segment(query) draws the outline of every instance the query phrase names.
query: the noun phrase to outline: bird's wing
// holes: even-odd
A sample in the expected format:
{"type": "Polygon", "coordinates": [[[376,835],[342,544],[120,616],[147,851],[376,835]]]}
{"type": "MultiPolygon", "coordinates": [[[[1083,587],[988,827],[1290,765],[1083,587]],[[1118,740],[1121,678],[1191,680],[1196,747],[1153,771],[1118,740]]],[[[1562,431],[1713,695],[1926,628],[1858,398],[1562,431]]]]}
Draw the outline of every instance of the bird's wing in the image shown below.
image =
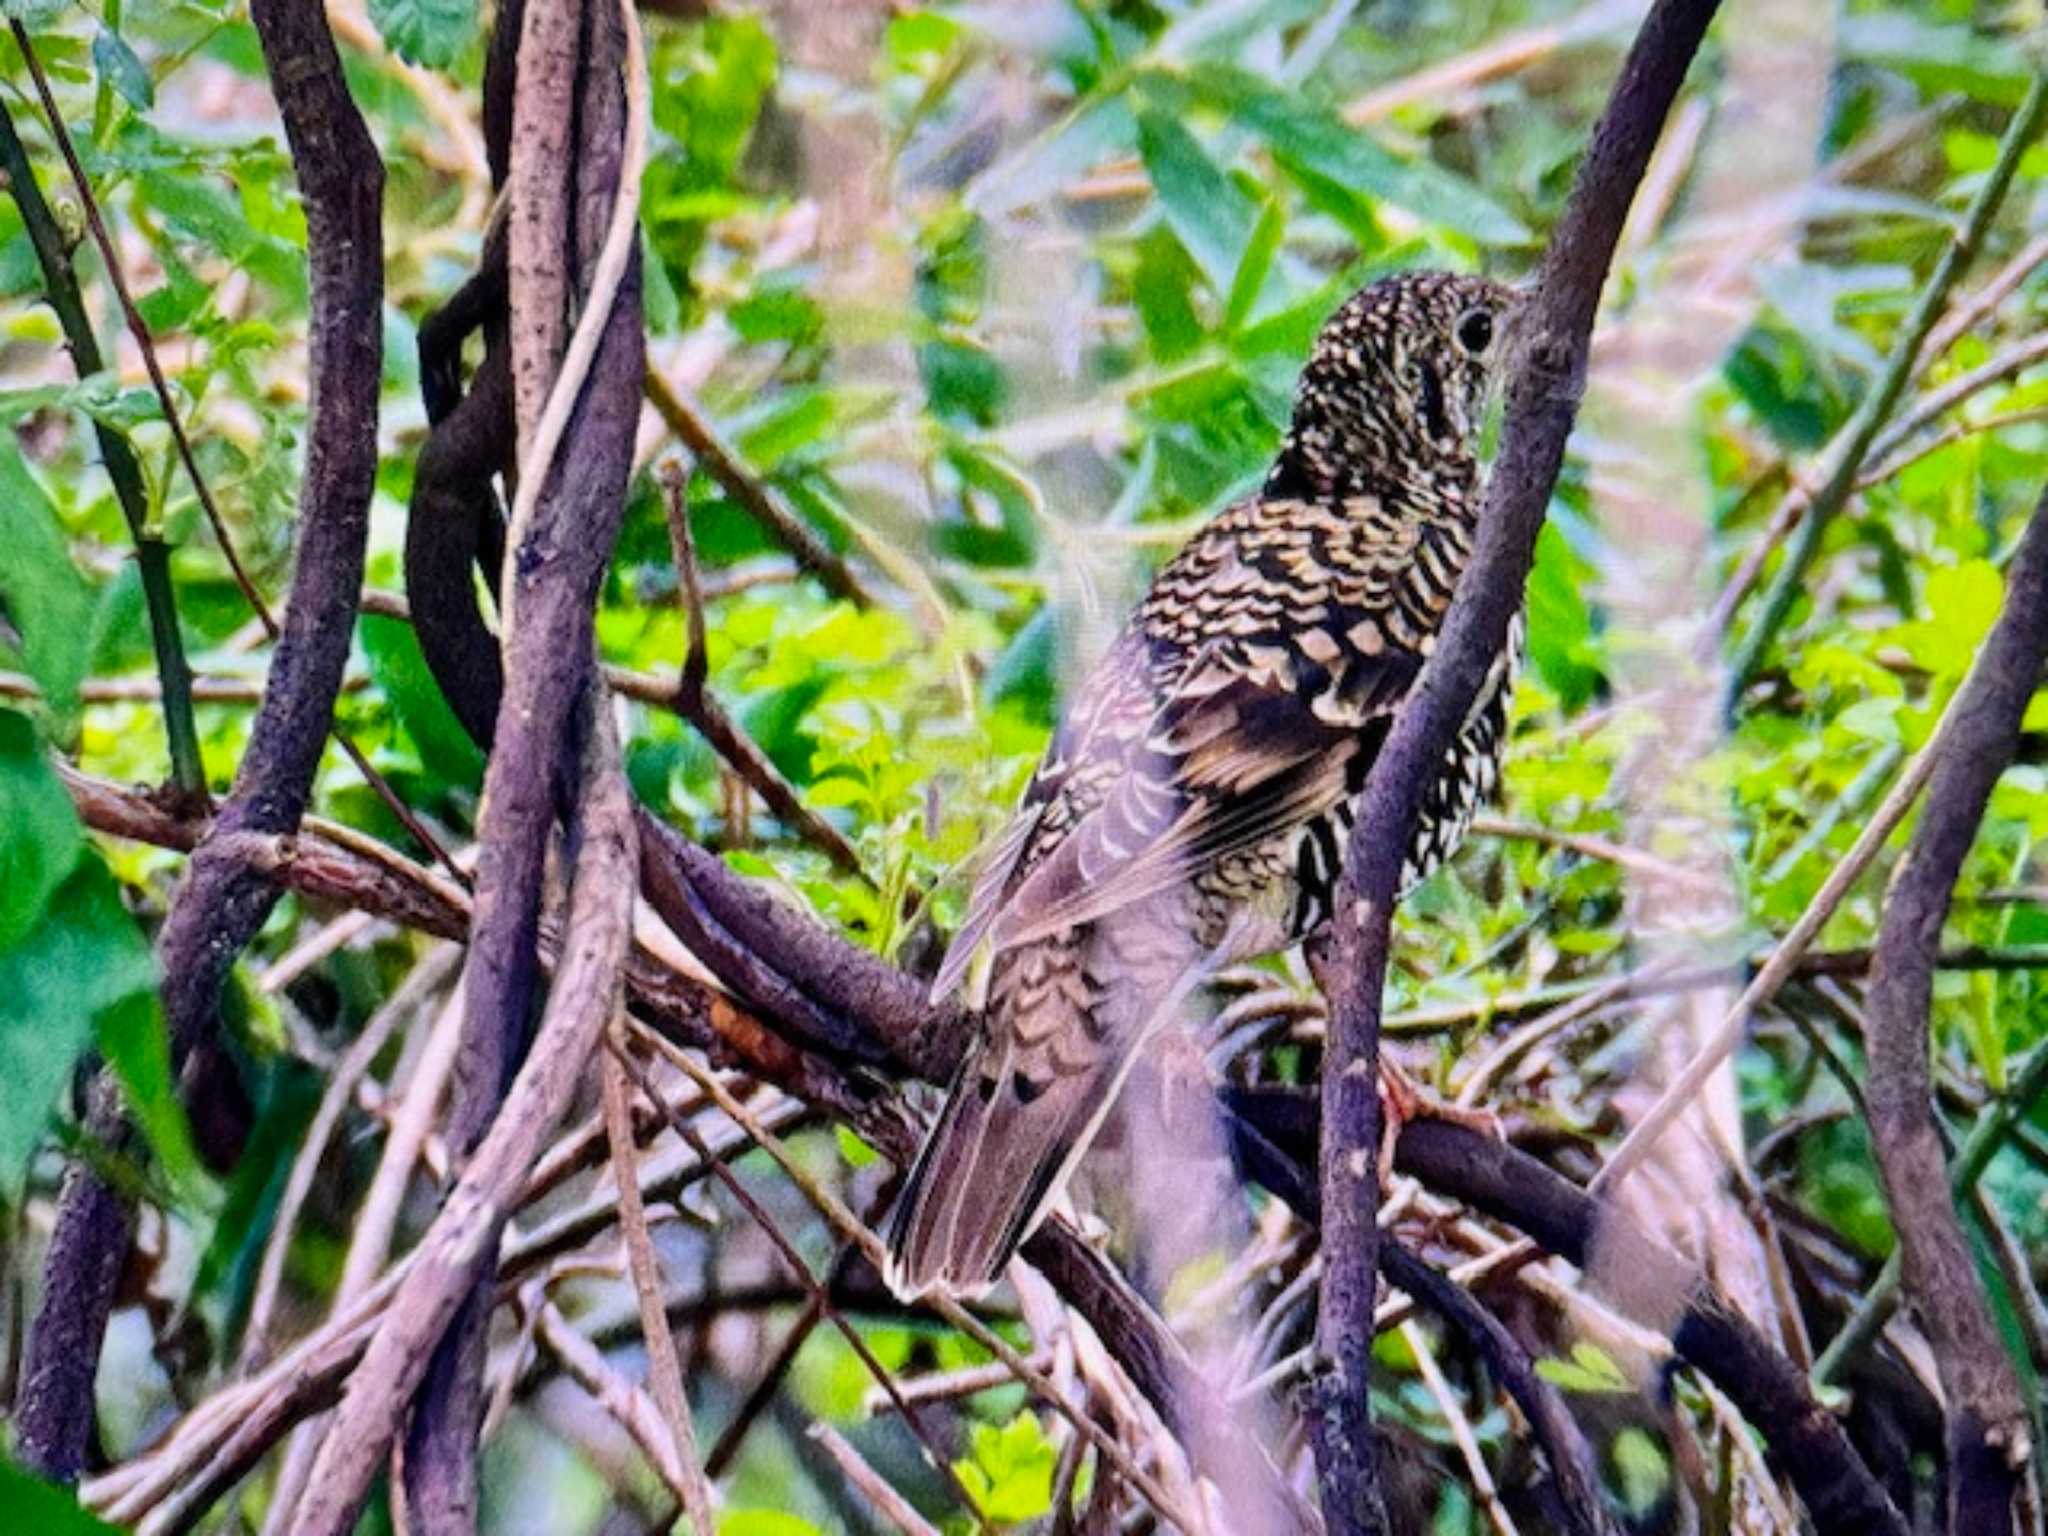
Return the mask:
{"type": "Polygon", "coordinates": [[[1386,517],[1374,503],[1322,506],[1255,500],[1232,508],[1195,539],[1160,574],[1134,621],[1092,674],[980,883],[940,977],[957,982],[982,941],[999,950],[1045,937],[1144,900],[1339,803],[1362,782],[1375,723],[1385,724],[1421,667],[1420,641],[1441,617],[1450,589],[1410,526],[1386,517]]]}
{"type": "MultiPolygon", "coordinates": [[[[1181,883],[1198,869],[1251,849],[1337,805],[1361,782],[1373,720],[1387,718],[1400,690],[1378,689],[1341,725],[1316,713],[1310,700],[1250,677],[1240,678],[1199,698],[1173,697],[1162,704],[1142,754],[1099,805],[1019,880],[986,931],[996,949],[1025,944],[1131,906],[1181,883]]],[[[1375,670],[1388,677],[1399,668],[1389,666],[1375,670]]]]}

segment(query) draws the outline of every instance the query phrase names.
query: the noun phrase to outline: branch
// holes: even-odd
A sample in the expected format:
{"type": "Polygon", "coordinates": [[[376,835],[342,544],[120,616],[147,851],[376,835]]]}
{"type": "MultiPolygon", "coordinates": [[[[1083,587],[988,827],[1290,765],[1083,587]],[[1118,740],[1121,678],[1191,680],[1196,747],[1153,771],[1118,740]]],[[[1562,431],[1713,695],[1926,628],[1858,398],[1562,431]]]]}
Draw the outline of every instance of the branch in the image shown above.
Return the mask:
{"type": "Polygon", "coordinates": [[[743,731],[706,687],[708,667],[705,618],[683,472],[671,461],[664,465],[661,477],[673,558],[686,611],[689,647],[667,704],[693,726],[733,771],[760,796],[769,809],[832,861],[842,871],[871,884],[855,848],[834,825],[810,808],[754,740],[743,731]]]}
{"type": "Polygon", "coordinates": [[[1544,1451],[1568,1536],[1611,1536],[1618,1528],[1604,1501],[1592,1450],[1556,1388],[1539,1376],[1527,1352],[1503,1324],[1458,1283],[1429,1266],[1398,1241],[1382,1239],[1381,1268],[1386,1279],[1443,1319],[1482,1357],[1499,1387],[1513,1399],[1544,1451]]]}
{"type": "MultiPolygon", "coordinates": [[[[1838,1422],[1817,1399],[1801,1369],[1709,1290],[1704,1276],[1610,1200],[1593,1195],[1498,1139],[1451,1122],[1424,1118],[1404,1124],[1395,1145],[1395,1170],[1524,1232],[1537,1246],[1582,1269],[1616,1309],[1670,1335],[1678,1354],[1724,1391],[1765,1439],[1772,1463],[1793,1482],[1820,1536],[1907,1536],[1907,1527],[1838,1422]]],[[[1318,1220],[1314,1184],[1305,1173],[1318,1137],[1318,1109],[1314,1095],[1290,1089],[1237,1089],[1224,1092],[1234,1140],[1251,1173],[1309,1220],[1318,1220]]]]}
{"type": "MultiPolygon", "coordinates": [[[[162,996],[174,1067],[204,1153],[218,1166],[233,1161],[249,1111],[232,1065],[216,1040],[219,989],[236,957],[262,925],[277,900],[278,888],[246,858],[250,838],[293,833],[305,811],[342,678],[353,628],[376,464],[382,326],[382,162],[343,81],[340,62],[316,0],[257,0],[251,12],[271,77],[293,85],[277,92],[308,222],[312,410],[301,493],[297,575],[270,677],[233,790],[188,864],[157,940],[162,996]]],[[[119,1243],[114,1254],[53,1246],[45,1273],[42,1308],[76,1313],[64,1327],[35,1328],[49,1352],[32,1352],[26,1368],[47,1394],[89,1405],[112,1292],[92,1283],[125,1252],[127,1224],[103,1219],[111,1194],[94,1174],[66,1180],[59,1227],[92,1243],[119,1243]]],[[[141,328],[87,182],[38,69],[37,80],[130,325],[141,328]]],[[[71,1444],[49,1446],[56,1465],[75,1468],[93,1419],[88,1411],[62,1431],[71,1444]]],[[[143,348],[181,445],[184,438],[150,348],[143,348]]],[[[25,57],[34,58],[26,33],[14,23],[25,57]]]]}
{"type": "Polygon", "coordinates": [[[1956,1535],[2012,1530],[2015,1503],[2031,1457],[2029,1411],[1990,1309],[1955,1205],[1932,1099],[1929,1032],[1934,959],[1958,874],[1976,836],[1990,793],[2014,754],[2024,712],[2038,685],[2048,647],[2048,493],[2044,493],[2010,566],[2005,604],[1948,712],[1957,722],[1932,769],[1923,815],[1885,906],[1867,998],[1869,1071],[1866,1093],[1872,1142],[1899,1242],[1907,1293],[1932,1347],[1947,1411],[1949,1530],[1956,1535]]]}
{"type": "Polygon", "coordinates": [[[1368,1389],[1377,1275],[1376,1181],[1378,1036],[1392,909],[1423,801],[1506,638],[1511,616],[1520,609],[1536,541],[1576,413],[1600,292],[1630,203],[1718,0],[1658,0],[1643,24],[1595,131],[1523,316],[1507,383],[1507,411],[1470,564],[1460,579],[1435,647],[1370,773],[1350,844],[1333,922],[1329,970],[1336,982],[1323,1073],[1322,1199],[1325,1212],[1314,1441],[1326,1515],[1335,1536],[1365,1536],[1386,1531],[1371,1435],[1368,1389]]]}
{"type": "MultiPolygon", "coordinates": [[[[167,745],[175,787],[195,806],[207,803],[208,787],[192,709],[193,681],[178,625],[167,544],[151,524],[146,488],[132,448],[124,433],[95,418],[93,427],[104,467],[134,541],[163,701],[167,745]]],[[[81,294],[68,243],[47,205],[7,108],[0,103],[0,172],[17,207],[43,273],[45,294],[60,323],[80,378],[99,374],[106,366],[81,294]]]]}
{"type": "Polygon", "coordinates": [[[657,367],[648,366],[644,382],[647,396],[670,429],[679,437],[697,462],[788,551],[799,567],[813,575],[830,594],[863,607],[876,607],[877,599],[857,574],[803,519],[785,505],[748,469],[698,408],[671,385],[657,367]]]}
{"type": "Polygon", "coordinates": [[[1940,318],[1955,283],[1974,258],[2004,198],[2021,159],[2048,114],[2048,76],[2036,75],[2025,99],[2009,123],[1995,163],[1973,199],[1955,239],[1948,245],[1888,356],[1880,374],[1828,450],[1826,477],[1809,499],[1795,537],[1764,596],[1762,608],[1730,666],[1727,697],[1732,704],[1748,686],[1788,616],[1827,526],[1848,501],[1874,442],[1912,374],[1924,343],[1940,318]]]}
{"type": "Polygon", "coordinates": [[[618,1003],[621,972],[631,933],[633,842],[630,797],[619,768],[616,743],[595,693],[583,755],[584,786],[573,821],[580,849],[569,897],[570,918],[562,959],[533,1048],[490,1128],[415,1254],[347,1387],[313,1467],[295,1529],[307,1536],[342,1536],[350,1530],[434,1351],[495,1261],[499,1235],[546,1137],[569,1105],[618,1003]]]}
{"type": "Polygon", "coordinates": [[[636,1176],[629,1084],[615,1051],[606,1050],[600,1066],[602,1108],[620,1224],[641,1323],[642,1342],[648,1358],[648,1377],[667,1440],[665,1459],[675,1468],[670,1482],[696,1536],[715,1536],[715,1520],[710,1487],[699,1454],[674,1336],[666,1314],[660,1262],[655,1252],[636,1176]]]}

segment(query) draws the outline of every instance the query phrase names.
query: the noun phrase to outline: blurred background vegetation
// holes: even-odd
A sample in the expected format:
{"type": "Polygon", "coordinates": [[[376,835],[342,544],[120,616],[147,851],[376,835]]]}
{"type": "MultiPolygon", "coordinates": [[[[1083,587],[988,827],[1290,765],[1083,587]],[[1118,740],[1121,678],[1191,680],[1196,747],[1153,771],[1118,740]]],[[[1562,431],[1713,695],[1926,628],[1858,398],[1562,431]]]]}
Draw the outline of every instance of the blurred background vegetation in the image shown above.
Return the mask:
{"type": "MultiPolygon", "coordinates": [[[[688,499],[705,586],[711,690],[859,855],[857,875],[770,814],[683,720],[656,702],[621,703],[632,787],[661,814],[883,955],[929,967],[965,899],[957,867],[999,827],[1058,714],[1063,685],[1103,644],[1151,567],[1259,478],[1285,426],[1293,377],[1321,318],[1377,272],[1435,265],[1517,278],[1531,270],[1640,8],[1610,0],[974,0],[956,5],[731,3],[646,18],[655,141],[641,204],[651,360],[768,489],[859,569],[876,602],[830,597],[721,482],[697,468],[688,499]]],[[[1408,1065],[1449,1094],[1474,1083],[1519,1142],[1583,1177],[1647,1091],[1728,1002],[1730,978],[1803,911],[1958,683],[2000,602],[2002,565],[2048,465],[2048,145],[2031,149],[1941,332],[1752,675],[1730,686],[1756,597],[1709,617],[1871,386],[2029,84],[2039,0],[1738,0],[1728,6],[1652,170],[1611,284],[1585,417],[1540,549],[1503,801],[1459,859],[1405,904],[1388,1013],[1408,1065]],[[1595,990],[1659,966],[1669,992],[1595,990]]],[[[401,1097],[450,979],[439,943],[287,897],[238,976],[234,1041],[261,1118],[230,1175],[201,1168],[169,1094],[146,944],[181,858],[81,832],[47,754],[108,780],[160,785],[170,770],[138,571],[91,425],[130,433],[171,559],[209,782],[231,781],[268,651],[205,523],[88,241],[75,252],[111,366],[77,379],[13,201],[0,204],[0,957],[0,1203],[7,1225],[7,1361],[33,1302],[80,1052],[104,1050],[145,1108],[148,1148],[125,1173],[148,1212],[100,1379],[104,1453],[121,1459],[237,1366],[266,1245],[284,1255],[270,1342],[309,1326],[334,1290],[390,1104],[362,1089],[285,1227],[280,1198],[337,1057],[381,1009],[401,1014],[368,1079],[401,1097]]],[[[287,588],[305,397],[305,230],[252,31],[240,9],[203,0],[19,1],[239,552],[273,600],[287,588]]],[[[1850,1314],[1892,1243],[1859,1119],[1856,965],[1791,986],[1639,1201],[1674,1240],[1719,1256],[1730,1288],[1794,1351],[1850,1314]]],[[[394,590],[421,411],[414,328],[475,265],[490,204],[476,109],[486,23],[465,0],[332,0],[352,84],[388,159],[386,369],[370,585],[394,590]]],[[[1960,886],[1933,1022],[1940,1101],[1960,1141],[2048,1036],[2048,706],[2038,703],[1960,886]]],[[[1695,1385],[1643,1390],[1638,1343],[1601,1333],[1554,1264],[1497,1291],[1597,1433],[1614,1500],[1647,1530],[1686,1529],[1679,1508],[1730,1488],[1717,1529],[1791,1530],[1749,1434],[1695,1385]]],[[[823,1420],[945,1528],[967,1520],[840,1338],[818,1329],[719,1484],[728,1536],[880,1529],[806,1428],[823,1420]]],[[[640,1530],[665,1509],[661,1485],[548,1349],[506,1338],[486,1470],[488,1531],[640,1530]]],[[[701,1430],[713,1442],[804,1306],[765,1239],[713,1188],[683,1191],[660,1229],[701,1430]]],[[[1508,1413],[1458,1352],[1416,1323],[1385,1334],[1382,1417],[1403,1450],[1418,1531],[1502,1530],[1520,1458],[1508,1413]]],[[[861,1312],[867,1344],[907,1380],[936,1377],[958,1473],[998,1529],[1050,1529],[1067,1428],[1008,1384],[970,1392],[985,1354],[926,1318],[861,1312]]],[[[364,617],[341,722],[413,810],[457,848],[472,825],[483,762],[434,692],[403,621],[364,617]]],[[[1255,1248],[1166,1289],[1184,1328],[1245,1321],[1231,1368],[1283,1399],[1304,1328],[1301,1232],[1266,1209],[1255,1248]]],[[[1981,1175],[1986,1280],[2032,1389],[2048,1263],[2048,1106],[2033,1104],[1981,1175]]],[[[600,649],[617,667],[672,677],[688,638],[653,466],[677,450],[650,407],[636,489],[599,613],[600,649]]],[[[1229,976],[1204,1037],[1219,1073],[1285,1082],[1311,1066],[1321,1013],[1296,961],[1229,976]]],[[[644,1368],[605,1237],[549,1293],[628,1377],[644,1368]]],[[[0,40],[0,90],[66,234],[84,222],[13,40],[0,40]]],[[[346,758],[329,752],[315,810],[422,856],[346,758]]],[[[870,1207],[890,1170],[849,1135],[818,1124],[793,1133],[813,1169],[870,1207]]],[[[756,1152],[739,1165],[822,1273],[832,1238],[756,1152]]],[[[1412,1197],[1404,1219],[1454,1262],[1499,1245],[1484,1224],[1412,1197]]],[[[1851,893],[1820,942],[1847,959],[1872,937],[1888,858],[1851,893]]],[[[261,1523],[262,1472],[212,1517],[218,1530],[261,1523]]],[[[1872,1359],[1931,1380],[1899,1323],[1872,1359]]],[[[398,1223],[401,1245],[435,1209],[423,1171],[398,1223]]]]}

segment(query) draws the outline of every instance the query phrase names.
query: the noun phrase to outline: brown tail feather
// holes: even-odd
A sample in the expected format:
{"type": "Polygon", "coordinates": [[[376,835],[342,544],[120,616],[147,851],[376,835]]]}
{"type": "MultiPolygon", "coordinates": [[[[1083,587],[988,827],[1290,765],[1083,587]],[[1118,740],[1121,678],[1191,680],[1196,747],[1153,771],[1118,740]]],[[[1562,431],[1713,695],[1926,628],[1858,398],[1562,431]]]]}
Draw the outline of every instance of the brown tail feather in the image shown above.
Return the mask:
{"type": "Polygon", "coordinates": [[[1125,1063],[1108,1058],[1096,1068],[1056,1081],[1029,1098],[1019,1096],[1020,1075],[994,1072],[977,1051],[957,1077],[940,1118],[910,1174],[887,1233],[891,1259],[884,1278],[898,1295],[908,1300],[935,1291],[961,1298],[979,1295],[998,1279],[1007,1261],[1034,1230],[1098,1128],[1121,1081],[1125,1063]]]}

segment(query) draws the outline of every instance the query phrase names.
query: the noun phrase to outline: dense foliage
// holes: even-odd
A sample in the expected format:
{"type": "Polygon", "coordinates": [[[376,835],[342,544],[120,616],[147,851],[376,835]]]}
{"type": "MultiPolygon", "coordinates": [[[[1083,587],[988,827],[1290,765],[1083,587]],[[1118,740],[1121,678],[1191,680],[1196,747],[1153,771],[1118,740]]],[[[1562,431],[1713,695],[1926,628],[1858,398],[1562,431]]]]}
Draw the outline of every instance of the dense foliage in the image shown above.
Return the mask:
{"type": "MultiPolygon", "coordinates": [[[[884,957],[927,971],[964,906],[966,861],[1000,826],[1057,717],[1063,688],[1109,636],[1145,573],[1202,520],[1255,485],[1286,424],[1293,375],[1320,320],[1373,273],[1423,264],[1523,276],[1541,249],[1637,11],[1624,3],[1075,3],[741,7],[646,19],[654,143],[640,209],[651,361],[773,494],[847,559],[876,601],[832,597],[702,464],[686,487],[702,581],[711,692],[858,854],[857,873],[780,818],[649,685],[618,705],[632,790],[662,816],[884,957]]],[[[1519,1143],[1586,1177],[1842,861],[1970,668],[2048,461],[2048,146],[2028,149],[1936,336],[1744,679],[1785,539],[1773,515],[1815,489],[1991,167],[2034,73],[2017,8],[1859,0],[1834,10],[1755,0],[1723,21],[1656,161],[1612,282],[1581,432],[1539,551],[1503,801],[1457,861],[1404,904],[1387,1021],[1406,1065],[1448,1097],[1472,1083],[1519,1143]],[[1722,633],[1707,617],[1748,556],[1772,550],[1722,633]]],[[[109,366],[77,377],[16,201],[0,198],[0,653],[0,1185],[15,1339],[29,1310],[89,1051],[118,1067],[145,1134],[112,1165],[145,1214],[100,1378],[100,1445],[118,1463],[227,1377],[318,1320],[341,1275],[354,1218],[454,971],[442,942],[288,896],[239,970],[228,1012],[255,1125],[231,1168],[205,1165],[172,1088],[147,942],[183,855],[84,831],[59,770],[154,787],[173,777],[141,573],[96,427],[127,435],[169,560],[207,783],[230,785],[269,655],[151,389],[16,41],[0,41],[1,96],[73,255],[109,366]],[[372,1018],[394,1021],[305,1191],[285,1192],[331,1073],[372,1018]],[[255,1337],[250,1311],[269,1246],[284,1270],[255,1337]]],[[[19,6],[226,530],[259,592],[285,597],[306,407],[304,225],[250,24],[208,0],[108,0],[79,10],[19,6]]],[[[1671,1241],[1709,1252],[1737,1301],[1806,1364],[1858,1306],[1893,1244],[1858,1105],[1860,977],[1902,831],[1824,927],[1817,948],[1635,1197],[1671,1241]]],[[[476,110],[485,22],[459,2],[333,6],[354,90],[387,157],[385,376],[369,585],[396,591],[407,494],[423,429],[415,330],[476,263],[491,207],[476,110]]],[[[1751,1431],[1689,1377],[1667,1396],[1649,1342],[1591,1303],[1555,1261],[1488,1284],[1591,1427],[1615,1506],[1659,1531],[1691,1500],[1739,1530],[1793,1529],[1751,1431]]],[[[1931,1022],[1938,1099],[1957,1143],[2018,1084],[2041,1088],[2047,993],[2048,705],[2037,699],[1959,885],[1931,1022]]],[[[610,1235],[533,1278],[495,1358],[484,1523],[490,1530],[633,1530],[669,1512],[663,1485],[531,1332],[545,1290],[628,1378],[643,1362],[610,1235]]],[[[718,1485],[727,1536],[883,1529],[806,1427],[831,1424],[936,1523],[972,1523],[842,1338],[819,1328],[718,1485]]],[[[1395,1480],[1419,1531],[1508,1530],[1529,1457],[1494,1390],[1427,1316],[1383,1333],[1380,1417],[1414,1476],[1395,1480]]],[[[658,1193],[692,1399],[708,1447],[804,1309],[806,1295],[720,1189],[658,1193]]],[[[484,761],[435,691],[409,627],[390,606],[362,618],[338,723],[409,809],[454,850],[474,823],[484,761]]],[[[930,1421],[989,1525],[1037,1530],[1091,1485],[1067,1425],[1005,1378],[972,1376],[930,1421]]],[[[1178,1325],[1228,1342],[1230,1372],[1283,1403],[1305,1338],[1304,1229],[1260,1195],[1255,1247],[1158,1287],[1178,1325]]],[[[2033,1102],[1982,1170],[1970,1209],[1984,1280],[2022,1378],[2037,1398],[2048,1240],[2048,1103],[2033,1102]]],[[[634,492],[597,618],[600,651],[617,668],[670,680],[690,644],[656,466],[678,450],[650,405],[634,492]]],[[[1322,1015],[1297,958],[1227,976],[1202,1037],[1218,1074],[1267,1083],[1312,1075],[1322,1015]]],[[[904,1380],[972,1370],[990,1356],[936,1320],[879,1306],[854,1313],[868,1348],[904,1380]]],[[[344,753],[327,753],[314,811],[425,864],[431,857],[344,753]]],[[[810,1169],[869,1210],[891,1170],[850,1132],[804,1117],[790,1135],[810,1169]]],[[[1493,1227],[1411,1190],[1401,1226],[1448,1263],[1500,1246],[1493,1227]]],[[[738,1166],[823,1276],[835,1238],[758,1152],[738,1166]]],[[[1933,1379],[1904,1321],[1832,1382],[1933,1379]]],[[[1103,1389],[1067,1335],[1038,1345],[1078,1403],[1103,1389]]],[[[260,1522],[274,1473],[260,1470],[209,1519],[260,1522]]],[[[436,1184],[423,1169],[397,1223],[400,1246],[434,1214],[436,1184]]],[[[1023,1346],[1050,1303],[1027,1297],[1001,1324],[1023,1346]]],[[[588,1181],[520,1219],[529,1232],[594,1192],[588,1181]]]]}

